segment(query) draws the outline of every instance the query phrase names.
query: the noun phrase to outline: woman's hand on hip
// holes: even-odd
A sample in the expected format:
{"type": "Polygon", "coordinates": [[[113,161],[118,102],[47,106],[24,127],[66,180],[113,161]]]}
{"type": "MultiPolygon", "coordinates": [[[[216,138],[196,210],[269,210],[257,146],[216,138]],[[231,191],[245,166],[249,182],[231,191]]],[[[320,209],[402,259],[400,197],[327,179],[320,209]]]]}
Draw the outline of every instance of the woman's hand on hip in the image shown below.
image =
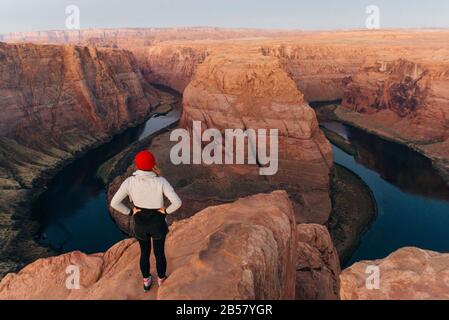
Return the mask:
{"type": "Polygon", "coordinates": [[[134,207],[133,207],[132,211],[133,215],[134,215],[141,211],[141,209],[134,207]]]}
{"type": "Polygon", "coordinates": [[[167,208],[163,207],[157,210],[159,211],[159,212],[163,214],[168,214],[166,213],[166,209],[167,208]]]}

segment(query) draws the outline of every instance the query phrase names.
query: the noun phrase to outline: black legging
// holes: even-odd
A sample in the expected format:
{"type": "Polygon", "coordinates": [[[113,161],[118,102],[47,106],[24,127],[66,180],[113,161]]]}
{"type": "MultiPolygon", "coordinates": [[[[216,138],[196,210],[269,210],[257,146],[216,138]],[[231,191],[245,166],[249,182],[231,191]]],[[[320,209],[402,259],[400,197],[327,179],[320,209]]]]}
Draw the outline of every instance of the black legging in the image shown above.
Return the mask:
{"type": "MultiPolygon", "coordinates": [[[[165,237],[157,239],[153,239],[154,250],[154,254],[156,259],[156,266],[159,279],[160,278],[164,278],[166,275],[166,269],[167,263],[166,261],[164,248],[165,246],[165,237]]],[[[144,278],[148,278],[150,275],[150,263],[151,243],[151,239],[149,236],[148,240],[138,240],[140,247],[141,252],[140,259],[140,266],[142,274],[144,278]]]]}

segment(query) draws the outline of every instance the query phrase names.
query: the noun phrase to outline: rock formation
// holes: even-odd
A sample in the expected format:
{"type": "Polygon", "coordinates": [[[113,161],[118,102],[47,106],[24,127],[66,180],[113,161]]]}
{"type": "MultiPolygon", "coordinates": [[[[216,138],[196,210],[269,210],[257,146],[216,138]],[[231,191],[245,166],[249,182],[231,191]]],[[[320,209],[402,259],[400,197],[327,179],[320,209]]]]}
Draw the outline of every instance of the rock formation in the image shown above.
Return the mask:
{"type": "Polygon", "coordinates": [[[345,92],[343,106],[352,111],[371,116],[373,122],[380,124],[384,120],[383,127],[391,126],[390,131],[406,140],[418,143],[423,143],[443,141],[448,138],[448,133],[445,127],[449,120],[446,114],[448,99],[444,83],[449,80],[449,76],[444,74],[444,65],[433,66],[402,59],[389,62],[382,62],[366,65],[348,81],[345,92]]]}
{"type": "Polygon", "coordinates": [[[344,270],[340,276],[341,282],[341,298],[347,300],[398,300],[449,299],[449,254],[443,254],[416,248],[407,247],[398,250],[384,259],[372,261],[365,261],[359,262],[344,270]],[[378,289],[374,286],[376,283],[370,280],[368,280],[370,289],[366,286],[368,276],[373,275],[374,269],[367,269],[367,267],[373,268],[373,266],[378,268],[380,279],[378,289]]]}
{"type": "Polygon", "coordinates": [[[15,261],[27,261],[46,254],[44,249],[37,247],[31,239],[34,226],[30,221],[27,209],[30,201],[42,191],[43,183],[49,176],[67,160],[71,159],[95,145],[110,138],[114,134],[140,122],[158,105],[158,91],[145,82],[131,53],[123,50],[101,49],[87,47],[0,43],[0,106],[2,113],[0,120],[0,180],[1,184],[0,203],[0,244],[0,272],[7,271],[15,261]]]}
{"type": "Polygon", "coordinates": [[[13,45],[1,44],[0,49],[2,64],[2,109],[4,113],[0,126],[1,135],[30,145],[38,143],[43,136],[53,139],[45,142],[65,150],[72,139],[71,135],[82,133],[99,134],[107,134],[118,131],[134,123],[147,114],[157,104],[157,95],[154,89],[144,83],[131,52],[119,50],[96,49],[87,47],[59,46],[13,45]]]}
{"type": "Polygon", "coordinates": [[[345,90],[343,106],[335,111],[337,116],[341,119],[385,137],[402,143],[422,153],[434,161],[434,162],[449,182],[449,108],[449,94],[447,87],[449,80],[449,65],[444,62],[399,59],[392,61],[380,61],[368,63],[361,68],[359,72],[349,79],[345,90]]]}
{"type": "Polygon", "coordinates": [[[338,255],[328,231],[324,226],[313,224],[297,224],[296,273],[296,300],[336,300],[340,299],[340,284],[339,275],[341,270],[338,255]]]}
{"type": "Polygon", "coordinates": [[[323,32],[272,31],[205,28],[179,28],[175,29],[125,29],[73,31],[57,31],[34,33],[16,33],[3,36],[4,41],[30,41],[44,43],[82,43],[94,46],[120,47],[132,50],[146,79],[169,86],[181,92],[186,88],[197,68],[209,54],[220,54],[225,51],[258,52],[266,56],[274,57],[304,95],[306,101],[344,100],[344,109],[338,112],[340,119],[408,145],[429,157],[449,182],[449,173],[447,97],[447,58],[449,54],[447,43],[447,30],[386,30],[379,32],[361,31],[323,32]]]}
{"type": "Polygon", "coordinates": [[[332,165],[332,152],[329,143],[321,132],[314,112],[305,101],[302,94],[281,67],[277,59],[257,53],[245,52],[231,52],[233,53],[211,54],[198,68],[193,79],[185,90],[183,98],[183,110],[180,126],[191,129],[193,121],[201,121],[204,128],[216,128],[223,132],[227,129],[268,129],[278,129],[279,137],[279,168],[276,175],[266,177],[271,183],[287,185],[295,189],[294,193],[302,210],[297,210],[299,222],[326,223],[330,210],[329,187],[329,169],[332,165]]]}
{"type": "Polygon", "coordinates": [[[266,56],[276,58],[289,77],[294,81],[299,91],[303,93],[306,101],[326,101],[343,99],[344,109],[337,111],[340,119],[407,145],[429,157],[449,182],[448,126],[446,85],[447,79],[447,59],[449,48],[442,40],[448,36],[446,31],[408,31],[390,30],[376,33],[364,31],[301,33],[290,32],[258,38],[249,39],[242,33],[231,40],[212,34],[210,40],[200,41],[191,33],[184,31],[184,40],[158,35],[153,36],[158,40],[145,47],[122,42],[122,46],[127,47],[134,52],[141,67],[149,79],[173,87],[182,92],[193,77],[195,71],[208,55],[219,55],[224,52],[258,52],[266,56]]]}
{"type": "Polygon", "coordinates": [[[150,83],[161,84],[182,93],[191,80],[199,64],[203,62],[209,53],[207,45],[194,45],[171,43],[162,43],[155,46],[133,48],[132,51],[144,76],[150,83]]]}
{"type": "Polygon", "coordinates": [[[337,298],[338,286],[338,258],[325,228],[312,225],[296,226],[291,204],[285,191],[277,191],[270,194],[261,194],[241,199],[233,203],[207,208],[188,219],[172,224],[166,245],[169,277],[160,289],[156,286],[147,294],[143,293],[138,265],[139,248],[135,240],[123,240],[104,253],[88,255],[78,252],[74,252],[55,257],[40,259],[17,273],[7,275],[0,283],[0,299],[294,299],[296,283],[297,298],[337,298]],[[69,290],[66,286],[66,268],[71,265],[78,266],[80,271],[80,290],[69,290]]]}
{"type": "Polygon", "coordinates": [[[366,56],[367,52],[362,48],[358,46],[345,46],[330,44],[312,44],[307,46],[297,43],[301,41],[286,41],[281,44],[269,45],[269,44],[262,46],[261,50],[264,55],[272,56],[278,58],[282,66],[295,82],[299,90],[304,94],[306,101],[332,101],[341,99],[344,91],[344,80],[358,71],[366,56]]]}

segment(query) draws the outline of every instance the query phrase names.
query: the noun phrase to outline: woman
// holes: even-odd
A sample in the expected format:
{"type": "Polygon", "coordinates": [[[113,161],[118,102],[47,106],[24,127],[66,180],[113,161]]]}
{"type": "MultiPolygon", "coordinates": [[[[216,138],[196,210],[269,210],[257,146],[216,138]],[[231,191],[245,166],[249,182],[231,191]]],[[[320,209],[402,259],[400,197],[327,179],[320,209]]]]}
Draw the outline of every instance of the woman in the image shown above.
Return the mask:
{"type": "Polygon", "coordinates": [[[177,210],[181,205],[181,201],[171,185],[165,178],[161,177],[153,154],[146,150],[138,153],[135,158],[135,164],[137,169],[132,176],[126,179],[122,184],[114,196],[111,201],[111,207],[123,214],[128,215],[132,213],[135,227],[134,234],[140,245],[140,268],[143,276],[144,290],[146,293],[150,289],[152,282],[152,277],[150,273],[151,238],[153,241],[154,253],[156,260],[156,264],[158,276],[158,283],[160,286],[166,278],[166,261],[164,249],[166,235],[168,231],[165,215],[170,214],[177,210]],[[127,196],[134,206],[132,210],[122,203],[127,196]],[[171,203],[169,207],[164,208],[164,194],[171,203]]]}

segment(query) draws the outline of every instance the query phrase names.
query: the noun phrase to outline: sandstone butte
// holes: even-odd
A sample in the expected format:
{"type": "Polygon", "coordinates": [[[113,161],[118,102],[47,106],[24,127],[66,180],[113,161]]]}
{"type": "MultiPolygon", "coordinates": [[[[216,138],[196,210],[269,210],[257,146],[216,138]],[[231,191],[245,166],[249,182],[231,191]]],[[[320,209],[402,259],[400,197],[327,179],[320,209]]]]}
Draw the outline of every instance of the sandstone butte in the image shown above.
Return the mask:
{"type": "MultiPolygon", "coordinates": [[[[94,30],[75,32],[45,32],[5,35],[0,40],[11,42],[68,43],[98,48],[83,48],[88,51],[115,52],[114,48],[133,59],[132,67],[137,69],[136,78],[143,77],[147,82],[161,84],[183,93],[183,114],[180,125],[187,127],[190,120],[201,120],[207,126],[221,129],[227,125],[245,126],[274,126],[280,130],[282,150],[279,176],[259,185],[257,178],[250,184],[255,168],[248,167],[228,168],[213,167],[188,173],[192,177],[200,177],[199,182],[179,181],[184,187],[181,194],[187,198],[185,212],[180,215],[186,217],[210,205],[237,200],[247,189],[251,194],[286,188],[292,200],[297,222],[310,222],[325,223],[329,215],[330,201],[327,195],[329,182],[327,178],[332,159],[329,145],[318,128],[316,118],[308,103],[312,101],[342,100],[342,105],[333,112],[339,119],[393,140],[406,144],[431,158],[448,182],[448,162],[447,59],[449,55],[449,32],[442,30],[393,30],[379,31],[311,32],[240,30],[224,30],[213,28],[188,29],[108,30],[94,30]],[[213,195],[224,191],[226,186],[237,185],[242,177],[244,182],[235,194],[228,194],[214,199],[213,195]],[[199,190],[210,190],[207,197],[195,197],[199,190]],[[215,178],[227,183],[219,188],[212,182],[215,178]],[[301,169],[293,172],[289,168],[301,169]]],[[[116,178],[109,189],[113,190],[121,180],[123,176],[116,178]]],[[[176,170],[167,165],[164,169],[175,177],[176,170]]],[[[160,138],[156,142],[162,150],[164,139],[160,138]]],[[[27,48],[33,45],[20,45],[27,48]]]]}
{"type": "Polygon", "coordinates": [[[16,274],[8,274],[0,283],[0,299],[295,299],[337,299],[339,295],[339,276],[340,270],[338,256],[326,228],[319,225],[307,224],[297,225],[291,203],[285,191],[276,191],[270,194],[258,194],[227,204],[207,208],[190,218],[172,224],[167,241],[167,256],[170,276],[160,288],[155,287],[148,293],[143,293],[138,266],[139,250],[137,243],[130,239],[119,242],[105,253],[86,255],[80,252],[74,252],[50,258],[40,259],[26,267],[16,274]],[[70,265],[77,265],[80,269],[80,290],[68,290],[65,284],[67,276],[66,269],[70,265]]]}

